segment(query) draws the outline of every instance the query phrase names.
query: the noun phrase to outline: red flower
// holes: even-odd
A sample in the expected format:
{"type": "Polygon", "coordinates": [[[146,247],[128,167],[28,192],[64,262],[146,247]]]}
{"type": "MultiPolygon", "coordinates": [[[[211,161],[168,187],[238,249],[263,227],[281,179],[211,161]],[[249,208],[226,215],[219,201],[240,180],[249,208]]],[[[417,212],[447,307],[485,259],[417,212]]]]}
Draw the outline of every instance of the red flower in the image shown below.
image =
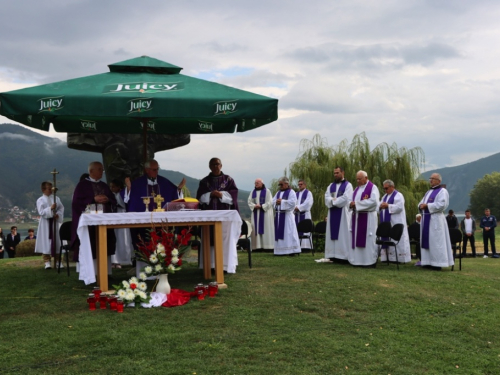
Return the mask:
{"type": "Polygon", "coordinates": [[[137,288],[137,285],[133,283],[131,283],[130,286],[131,289],[134,290],[137,288]]]}

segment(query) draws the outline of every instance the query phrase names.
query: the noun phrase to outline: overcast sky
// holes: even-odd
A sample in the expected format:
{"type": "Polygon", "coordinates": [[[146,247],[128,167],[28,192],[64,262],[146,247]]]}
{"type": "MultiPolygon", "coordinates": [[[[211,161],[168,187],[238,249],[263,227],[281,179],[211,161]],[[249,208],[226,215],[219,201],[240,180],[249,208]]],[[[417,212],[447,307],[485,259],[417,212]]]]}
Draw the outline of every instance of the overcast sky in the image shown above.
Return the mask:
{"type": "MultiPolygon", "coordinates": [[[[399,147],[422,147],[426,156],[426,170],[462,164],[499,152],[500,72],[500,2],[484,0],[326,1],[171,1],[133,1],[3,0],[0,14],[0,92],[83,76],[107,72],[107,64],[146,55],[183,67],[183,74],[210,80],[279,99],[279,120],[250,132],[226,135],[192,135],[190,145],[155,155],[163,169],[177,170],[197,179],[207,175],[210,156],[221,157],[224,172],[234,177],[239,188],[251,190],[255,177],[262,177],[267,181],[281,176],[284,170],[298,155],[300,141],[321,134],[332,146],[363,131],[367,134],[372,148],[382,142],[396,142],[399,147]]],[[[53,132],[48,134],[66,141],[66,135],[53,132]]],[[[12,121],[0,116],[0,123],[12,121]]]]}

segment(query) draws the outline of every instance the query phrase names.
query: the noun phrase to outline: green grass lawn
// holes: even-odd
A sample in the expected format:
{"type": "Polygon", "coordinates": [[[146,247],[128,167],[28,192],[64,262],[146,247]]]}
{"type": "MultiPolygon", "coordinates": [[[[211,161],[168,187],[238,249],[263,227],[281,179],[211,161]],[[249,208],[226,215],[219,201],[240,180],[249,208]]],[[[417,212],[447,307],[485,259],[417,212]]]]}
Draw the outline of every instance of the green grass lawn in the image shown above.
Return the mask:
{"type": "MultiPolygon", "coordinates": [[[[324,254],[303,254],[299,257],[276,257],[266,253],[253,253],[254,269],[248,269],[246,253],[240,253],[239,273],[226,275],[228,289],[220,291],[219,296],[201,301],[193,300],[180,308],[128,309],[121,315],[107,310],[88,311],[86,297],[93,285],[86,286],[78,280],[73,267],[70,276],[43,269],[39,257],[0,261],[1,296],[0,301],[0,373],[129,374],[458,374],[500,374],[499,283],[500,259],[464,259],[462,271],[445,269],[441,273],[412,266],[379,265],[376,269],[354,268],[350,266],[313,262],[324,254]]],[[[171,287],[191,290],[202,278],[202,273],[193,265],[188,265],[180,272],[169,277],[171,287]]],[[[127,277],[125,268],[113,274],[112,284],[127,277]]]]}

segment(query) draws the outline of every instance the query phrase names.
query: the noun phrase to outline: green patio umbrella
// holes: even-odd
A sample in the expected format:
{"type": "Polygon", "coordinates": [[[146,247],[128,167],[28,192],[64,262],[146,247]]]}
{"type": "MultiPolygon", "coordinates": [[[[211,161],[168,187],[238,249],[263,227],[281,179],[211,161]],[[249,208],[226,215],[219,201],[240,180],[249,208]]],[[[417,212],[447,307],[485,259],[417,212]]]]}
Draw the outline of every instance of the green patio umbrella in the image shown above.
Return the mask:
{"type": "Polygon", "coordinates": [[[48,131],[51,122],[56,132],[88,133],[163,134],[197,134],[245,132],[277,120],[277,106],[278,100],[216,83],[179,74],[182,68],[147,56],[144,56],[109,65],[110,72],[17,90],[0,93],[0,115],[33,128],[48,131]]]}

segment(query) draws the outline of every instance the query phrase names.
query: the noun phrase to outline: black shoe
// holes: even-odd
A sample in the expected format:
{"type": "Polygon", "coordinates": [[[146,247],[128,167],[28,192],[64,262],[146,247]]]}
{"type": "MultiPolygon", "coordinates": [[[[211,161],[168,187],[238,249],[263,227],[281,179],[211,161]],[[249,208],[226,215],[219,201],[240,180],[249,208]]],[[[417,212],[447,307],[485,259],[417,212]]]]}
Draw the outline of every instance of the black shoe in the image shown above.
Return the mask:
{"type": "Polygon", "coordinates": [[[431,266],[430,269],[434,271],[441,271],[442,269],[441,267],[431,266]]]}
{"type": "Polygon", "coordinates": [[[500,255],[496,254],[492,255],[492,258],[500,258],[500,255]]]}

